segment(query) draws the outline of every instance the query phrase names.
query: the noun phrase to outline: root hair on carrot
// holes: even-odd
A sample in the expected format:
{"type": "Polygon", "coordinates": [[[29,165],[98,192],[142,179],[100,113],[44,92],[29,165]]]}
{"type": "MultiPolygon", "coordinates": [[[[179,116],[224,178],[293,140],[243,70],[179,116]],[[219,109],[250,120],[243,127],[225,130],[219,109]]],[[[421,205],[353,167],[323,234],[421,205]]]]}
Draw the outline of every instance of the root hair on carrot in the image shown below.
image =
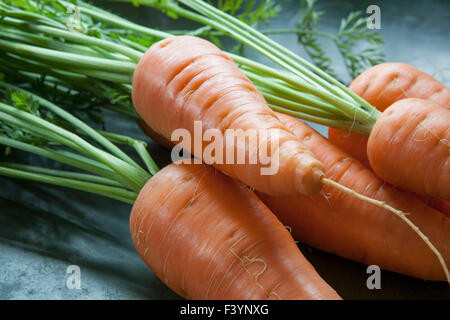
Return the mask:
{"type": "Polygon", "coordinates": [[[244,252],[240,255],[236,254],[232,248],[229,249],[229,252],[240,262],[243,269],[245,271],[251,276],[249,277],[253,277],[255,283],[259,288],[265,292],[267,291],[259,282],[258,280],[261,275],[267,270],[267,263],[263,260],[265,259],[255,258],[249,258],[246,254],[245,256],[245,252],[249,251],[254,245],[243,251],[244,252]],[[256,262],[262,263],[263,266],[261,270],[252,273],[248,270],[248,266],[252,264],[253,263],[258,263],[256,262]]]}
{"type": "Polygon", "coordinates": [[[357,198],[361,200],[372,204],[385,209],[389,211],[397,216],[405,222],[425,243],[435,255],[438,259],[441,265],[446,277],[448,283],[450,286],[450,274],[444,259],[441,254],[431,242],[410,219],[407,218],[407,213],[405,213],[392,207],[383,201],[376,200],[365,196],[354,191],[330,179],[323,177],[322,180],[323,184],[334,187],[347,194],[357,198]]]}

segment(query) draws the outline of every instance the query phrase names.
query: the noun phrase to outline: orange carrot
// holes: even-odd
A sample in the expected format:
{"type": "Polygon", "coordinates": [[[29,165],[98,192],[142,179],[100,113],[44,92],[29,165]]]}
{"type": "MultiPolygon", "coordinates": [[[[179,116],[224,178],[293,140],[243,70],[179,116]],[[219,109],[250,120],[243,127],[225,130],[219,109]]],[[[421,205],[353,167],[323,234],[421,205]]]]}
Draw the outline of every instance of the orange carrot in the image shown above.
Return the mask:
{"type": "Polygon", "coordinates": [[[370,164],[367,155],[367,146],[368,136],[361,135],[357,133],[349,132],[331,127],[328,127],[328,139],[334,144],[349,154],[353,157],[358,160],[368,168],[370,168],[370,164]]]}
{"type": "Polygon", "coordinates": [[[367,152],[370,164],[375,173],[384,180],[392,184],[415,192],[419,194],[424,194],[450,200],[450,111],[433,102],[421,99],[410,98],[397,101],[384,111],[373,127],[367,145],[367,152]]]}
{"type": "MultiPolygon", "coordinates": [[[[395,102],[404,98],[416,98],[425,99],[436,103],[447,109],[450,103],[450,89],[429,75],[409,65],[402,63],[384,63],[371,68],[364,72],[353,81],[349,88],[373,105],[379,110],[383,111],[395,102]]],[[[330,128],[328,132],[330,141],[359,160],[370,169],[370,166],[366,151],[368,137],[353,133],[349,133],[338,129],[330,128]]],[[[419,195],[421,199],[431,206],[450,217],[450,203],[446,200],[419,195]]]]}
{"type": "Polygon", "coordinates": [[[193,299],[340,299],[336,292],[320,277],[312,266],[302,255],[288,231],[265,205],[247,187],[217,171],[211,166],[201,165],[171,164],[154,175],[141,191],[133,207],[130,222],[130,228],[133,241],[138,252],[145,262],[166,285],[183,297],[193,299]]]}
{"type": "Polygon", "coordinates": [[[450,201],[448,201],[443,199],[430,197],[420,197],[422,201],[423,201],[428,205],[433,208],[441,212],[450,218],[450,201]]]}
{"type": "Polygon", "coordinates": [[[375,66],[364,72],[353,81],[349,88],[367,101],[382,112],[395,102],[405,98],[418,98],[432,101],[444,107],[448,107],[450,102],[450,89],[428,74],[417,69],[405,63],[385,63],[375,66]]]}
{"type": "MultiPolygon", "coordinates": [[[[291,132],[283,126],[252,83],[239,69],[236,64],[218,48],[208,41],[195,37],[181,36],[163,40],[151,46],[140,60],[133,77],[132,96],[135,107],[146,123],[156,132],[169,140],[173,131],[179,128],[187,129],[194,136],[194,121],[201,120],[203,132],[209,129],[219,129],[223,135],[227,129],[269,129],[275,134],[267,139],[273,140],[278,133],[279,153],[279,170],[275,175],[261,175],[261,168],[266,166],[262,164],[259,157],[256,164],[222,164],[214,163],[216,168],[258,190],[274,195],[303,194],[313,194],[319,192],[322,186],[323,169],[321,163],[315,159],[311,152],[304,147],[291,132]]],[[[246,147],[247,142],[239,138],[233,147],[233,151],[246,150],[246,158],[253,153],[260,154],[258,148],[246,147]]],[[[191,142],[191,146],[183,145],[190,152],[199,157],[203,156],[203,150],[195,150],[191,142]]],[[[258,143],[265,142],[264,138],[258,130],[258,143]]],[[[210,163],[208,158],[204,157],[205,162],[210,163]]],[[[226,145],[222,154],[226,155],[226,145]]]]}
{"type": "MultiPolygon", "coordinates": [[[[403,63],[383,63],[370,68],[354,79],[349,88],[368,102],[382,112],[395,102],[405,98],[417,98],[432,101],[444,107],[448,108],[450,104],[450,89],[431,76],[410,65],[403,63]]],[[[329,128],[328,135],[330,140],[335,144],[369,167],[366,149],[368,137],[354,133],[345,132],[345,131],[333,128],[329,128]]]]}
{"type": "MultiPolygon", "coordinates": [[[[388,212],[349,196],[336,189],[325,187],[323,193],[312,196],[275,197],[258,193],[261,198],[283,223],[290,226],[296,239],[325,251],[334,253],[346,258],[368,264],[375,264],[385,269],[427,280],[445,280],[446,276],[438,260],[420,238],[402,221],[388,212]]],[[[408,217],[425,234],[441,253],[446,263],[450,263],[450,220],[412,195],[387,185],[361,164],[305,124],[291,117],[279,114],[280,120],[323,162],[327,175],[343,185],[369,197],[387,202],[405,212],[409,213],[408,217]]]]}

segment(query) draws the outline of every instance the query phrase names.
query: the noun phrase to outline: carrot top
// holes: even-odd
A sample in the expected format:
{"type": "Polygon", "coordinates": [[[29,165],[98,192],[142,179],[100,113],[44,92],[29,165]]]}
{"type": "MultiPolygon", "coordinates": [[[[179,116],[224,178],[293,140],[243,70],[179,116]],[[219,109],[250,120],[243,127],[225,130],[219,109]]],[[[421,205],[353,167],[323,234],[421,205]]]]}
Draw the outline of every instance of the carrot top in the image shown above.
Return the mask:
{"type": "MultiPolygon", "coordinates": [[[[80,1],[76,2],[80,12],[80,29],[67,27],[67,18],[66,9],[73,4],[66,1],[60,1],[61,7],[55,7],[49,4],[39,5],[34,1],[29,1],[29,5],[4,0],[0,5],[3,18],[0,22],[0,46],[7,53],[0,60],[13,62],[16,69],[37,74],[50,74],[58,81],[102,94],[98,89],[99,83],[114,87],[125,95],[130,95],[131,78],[138,61],[150,45],[164,38],[172,37],[173,34],[137,25],[111,13],[80,1]],[[86,77],[91,84],[94,78],[97,85],[91,87],[82,83],[86,77]]],[[[352,92],[344,85],[334,78],[243,22],[200,0],[183,0],[179,3],[193,10],[189,10],[169,0],[166,5],[176,14],[194,20],[214,29],[224,32],[270,59],[284,69],[273,68],[236,54],[227,53],[240,67],[247,77],[252,80],[274,110],[319,123],[368,135],[371,128],[380,114],[378,110],[352,92]]],[[[120,112],[133,114],[133,109],[127,109],[120,112]]]]}

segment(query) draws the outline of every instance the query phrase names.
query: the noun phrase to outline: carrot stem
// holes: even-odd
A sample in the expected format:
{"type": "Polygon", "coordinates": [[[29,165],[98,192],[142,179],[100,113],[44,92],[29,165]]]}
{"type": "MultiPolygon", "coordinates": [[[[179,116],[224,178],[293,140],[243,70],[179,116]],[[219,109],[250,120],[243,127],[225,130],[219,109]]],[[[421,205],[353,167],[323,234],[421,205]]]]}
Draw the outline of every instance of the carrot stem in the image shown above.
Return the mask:
{"type": "Polygon", "coordinates": [[[121,150],[102,135],[82,121],[72,115],[68,112],[57,106],[49,101],[38,96],[30,92],[12,85],[0,81],[0,87],[7,88],[11,90],[20,90],[27,93],[39,102],[41,106],[51,111],[63,119],[67,121],[73,125],[85,134],[86,134],[103,146],[113,154],[124,161],[137,168],[140,168],[137,163],[121,150]]]}
{"type": "Polygon", "coordinates": [[[137,193],[120,188],[102,185],[94,183],[77,180],[39,173],[30,172],[6,167],[0,165],[0,174],[5,176],[29,180],[33,181],[61,186],[89,192],[111,198],[131,204],[133,204],[137,197],[137,193]]]}
{"type": "Polygon", "coordinates": [[[47,62],[66,66],[77,67],[81,67],[92,70],[110,72],[116,72],[120,74],[132,75],[137,64],[131,62],[110,60],[112,59],[101,58],[66,52],[39,47],[10,41],[0,40],[0,48],[13,53],[33,58],[39,61],[47,62]]]}
{"type": "Polygon", "coordinates": [[[106,152],[89,144],[78,136],[66,130],[40,118],[26,112],[4,104],[0,102],[0,117],[9,123],[13,124],[30,132],[36,135],[51,141],[55,141],[87,155],[111,168],[118,175],[124,179],[134,190],[138,191],[151,176],[141,168],[136,168],[106,152]]]}
{"type": "MultiPolygon", "coordinates": [[[[336,84],[311,70],[308,65],[303,65],[294,59],[271,40],[255,30],[247,31],[250,27],[241,22],[235,25],[234,18],[199,1],[183,0],[184,5],[191,6],[201,14],[184,9],[171,2],[163,3],[141,2],[147,5],[166,9],[215,29],[230,32],[230,35],[276,62],[291,72],[274,69],[240,56],[228,54],[241,67],[253,81],[258,82],[263,92],[273,91],[276,96],[281,90],[285,99],[322,108],[352,121],[348,129],[353,129],[353,123],[371,126],[379,115],[375,108],[363,107],[344,90],[336,84]]],[[[11,19],[7,11],[1,25],[14,25],[21,29],[15,32],[25,40],[18,39],[11,41],[0,40],[0,47],[19,56],[23,56],[45,65],[52,71],[62,69],[66,72],[83,75],[90,78],[121,84],[130,84],[135,64],[146,49],[145,47],[128,39],[115,35],[113,40],[106,31],[106,38],[100,39],[53,25],[40,25],[35,17],[27,17],[25,22],[11,19]],[[77,44],[84,44],[87,48],[80,48],[77,44]],[[27,31],[33,33],[27,35],[27,31]]],[[[123,28],[122,33],[131,31],[158,39],[170,37],[174,35],[137,25],[106,11],[80,1],[77,4],[81,12],[98,21],[123,28]]],[[[279,111],[290,107],[286,104],[277,106],[279,111]]],[[[342,127],[342,122],[334,124],[328,120],[329,125],[342,127]]],[[[59,1],[64,6],[72,5],[66,1],[59,1]]],[[[36,1],[30,1],[30,5],[37,7],[36,1]]],[[[310,119],[318,116],[312,113],[310,119]]],[[[48,7],[49,12],[56,8],[48,7]]],[[[277,104],[272,98],[271,104],[277,104]]],[[[303,110],[302,114],[306,114],[308,110],[303,110]]],[[[43,16],[46,22],[49,17],[43,16]]]]}
{"type": "Polygon", "coordinates": [[[98,132],[109,140],[112,141],[133,147],[145,164],[147,168],[152,175],[156,174],[159,170],[158,166],[146,150],[147,147],[147,143],[127,136],[122,135],[101,130],[98,130],[98,132]]]}
{"type": "Polygon", "coordinates": [[[4,162],[0,162],[0,166],[7,168],[26,171],[39,174],[40,173],[53,176],[78,180],[116,187],[123,187],[120,183],[114,180],[95,175],[75,172],[64,170],[59,170],[21,164],[4,162]]]}
{"type": "Polygon", "coordinates": [[[360,134],[367,135],[371,132],[371,127],[366,125],[361,124],[347,120],[330,119],[325,117],[315,116],[309,112],[305,113],[306,112],[292,110],[292,108],[287,109],[279,106],[279,104],[275,105],[269,103],[269,106],[275,111],[296,117],[301,119],[319,124],[326,126],[332,126],[339,129],[345,130],[352,126],[352,131],[360,134]]]}

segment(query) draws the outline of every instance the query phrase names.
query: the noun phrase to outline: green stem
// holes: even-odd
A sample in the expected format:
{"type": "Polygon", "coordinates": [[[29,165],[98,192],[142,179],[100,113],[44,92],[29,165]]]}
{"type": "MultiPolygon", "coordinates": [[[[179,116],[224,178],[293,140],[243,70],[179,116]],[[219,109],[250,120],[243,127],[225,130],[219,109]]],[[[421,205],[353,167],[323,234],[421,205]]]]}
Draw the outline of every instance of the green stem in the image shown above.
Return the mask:
{"type": "Polygon", "coordinates": [[[82,121],[72,115],[66,111],[47,100],[40,97],[30,92],[12,85],[5,83],[0,81],[0,87],[8,88],[12,90],[20,90],[29,94],[40,103],[40,105],[51,111],[78,129],[85,134],[93,139],[108,150],[119,158],[138,169],[140,169],[139,165],[135,162],[127,155],[121,150],[102,135],[82,121]]]}
{"type": "Polygon", "coordinates": [[[66,146],[73,149],[80,150],[80,148],[68,138],[59,135],[54,132],[45,130],[45,127],[39,124],[32,121],[28,121],[23,119],[23,114],[24,112],[10,106],[0,103],[0,120],[2,120],[6,123],[22,129],[30,133],[39,138],[55,143],[66,146]],[[16,110],[19,115],[18,118],[13,114],[16,110]]]}
{"type": "Polygon", "coordinates": [[[142,57],[142,53],[133,49],[113,42],[100,39],[84,35],[76,31],[67,31],[54,28],[46,26],[28,25],[28,28],[33,31],[39,32],[56,37],[60,37],[80,44],[97,46],[106,50],[109,51],[113,50],[128,57],[132,60],[137,63],[140,59],[142,57]]]}
{"type": "MultiPolygon", "coordinates": [[[[145,35],[161,39],[172,37],[172,35],[165,32],[152,29],[144,27],[112,14],[106,11],[96,7],[90,5],[82,1],[77,1],[78,5],[80,9],[80,12],[106,23],[123,28],[124,29],[132,30],[139,33],[145,34],[145,35]]],[[[71,3],[63,0],[60,0],[60,2],[67,7],[71,5],[71,3]]]]}
{"type": "Polygon", "coordinates": [[[45,137],[51,141],[55,141],[76,150],[93,158],[109,167],[119,175],[129,182],[134,189],[139,191],[151,176],[142,169],[138,169],[102,150],[91,145],[76,135],[66,130],[40,118],[23,111],[7,105],[0,103],[0,110],[13,116],[24,122],[23,124],[18,123],[13,119],[9,119],[19,127],[23,126],[28,130],[38,135],[45,137]]]}
{"type": "Polygon", "coordinates": [[[27,30],[28,28],[23,27],[22,24],[29,25],[23,22],[17,26],[14,26],[14,28],[8,27],[3,26],[6,25],[10,25],[10,21],[7,17],[2,20],[0,20],[0,37],[14,41],[26,44],[38,46],[44,46],[47,48],[55,50],[73,53],[90,56],[103,57],[103,55],[96,51],[96,47],[90,47],[82,45],[66,42],[62,42],[49,37],[43,35],[37,34],[32,31],[27,30]],[[24,30],[17,29],[19,28],[24,30]]]}
{"type": "Polygon", "coordinates": [[[303,104],[298,102],[283,98],[276,94],[270,93],[263,88],[258,88],[262,93],[267,102],[271,105],[285,109],[312,115],[313,116],[330,119],[331,120],[345,120],[345,118],[341,118],[335,114],[324,111],[323,110],[311,107],[309,104],[303,104]]]}
{"type": "Polygon", "coordinates": [[[264,77],[259,76],[252,73],[246,73],[250,80],[258,84],[263,84],[262,88],[266,89],[271,90],[275,93],[278,93],[283,96],[288,97],[297,102],[307,104],[313,107],[316,107],[325,111],[331,113],[338,115],[346,115],[332,105],[322,101],[314,96],[313,95],[294,90],[288,87],[279,84],[264,77]]]}
{"type": "Polygon", "coordinates": [[[114,72],[127,75],[132,75],[136,66],[136,63],[122,61],[118,61],[102,58],[94,57],[48,49],[30,45],[2,40],[0,40],[0,48],[8,51],[9,52],[21,55],[35,59],[38,61],[43,61],[48,63],[87,69],[108,72],[114,72]]]}
{"type": "Polygon", "coordinates": [[[33,145],[2,136],[0,136],[0,144],[20,150],[41,156],[84,170],[101,176],[109,180],[114,180],[119,181],[122,185],[124,184],[123,179],[121,179],[110,169],[98,162],[70,152],[61,150],[53,150],[33,145]]]}
{"type": "MultiPolygon", "coordinates": [[[[258,70],[265,74],[265,75],[275,77],[282,80],[303,92],[308,92],[314,95],[335,106],[339,105],[341,108],[339,109],[344,109],[353,112],[354,106],[347,101],[339,97],[331,97],[325,90],[311,85],[307,82],[297,76],[271,68],[255,62],[243,57],[228,53],[228,55],[237,63],[249,67],[253,70],[258,70]]],[[[270,85],[271,81],[266,81],[265,82],[270,85]]],[[[360,115],[365,117],[365,113],[360,115]]]]}
{"type": "Polygon", "coordinates": [[[130,147],[134,148],[144,162],[147,168],[153,176],[155,174],[160,170],[157,165],[147,151],[147,143],[143,141],[137,140],[130,137],[118,134],[100,130],[98,130],[99,133],[108,139],[115,142],[130,146],[130,147]]]}
{"type": "Polygon", "coordinates": [[[121,187],[122,185],[116,181],[94,175],[75,172],[61,170],[51,169],[40,167],[35,166],[12,163],[0,162],[0,167],[4,167],[12,169],[21,170],[33,173],[40,173],[53,176],[91,182],[99,184],[117,187],[121,187]]]}
{"type": "Polygon", "coordinates": [[[4,167],[0,166],[0,174],[5,176],[22,179],[33,181],[40,183],[45,183],[80,190],[100,195],[121,201],[128,203],[133,204],[137,197],[137,193],[120,188],[102,185],[94,183],[59,177],[40,173],[28,172],[27,171],[4,167]]]}
{"type": "Polygon", "coordinates": [[[233,36],[238,38],[238,40],[258,51],[289,70],[303,77],[312,84],[326,88],[336,95],[351,103],[360,102],[363,107],[356,105],[353,106],[354,111],[349,108],[340,109],[349,116],[353,114],[356,119],[362,123],[373,125],[380,113],[372,106],[352,92],[338,81],[310,63],[262,34],[241,21],[232,17],[218,9],[199,0],[179,0],[180,2],[209,17],[218,21],[222,24],[214,23],[215,28],[229,32],[233,36]]]}
{"type": "Polygon", "coordinates": [[[12,7],[7,5],[2,2],[0,2],[0,16],[7,16],[12,17],[14,18],[33,22],[38,21],[47,25],[52,26],[59,28],[64,27],[62,28],[66,27],[60,23],[53,20],[47,17],[41,15],[34,12],[20,11],[16,10],[12,7]]]}
{"type": "Polygon", "coordinates": [[[289,109],[283,108],[276,105],[268,104],[272,109],[278,112],[294,116],[295,117],[300,118],[304,120],[309,121],[326,126],[330,127],[331,126],[342,130],[349,131],[350,127],[352,129],[350,131],[364,135],[369,135],[370,133],[371,127],[363,124],[361,124],[347,120],[338,120],[332,119],[332,120],[325,118],[315,116],[308,113],[304,113],[300,111],[296,111],[289,109]]]}

